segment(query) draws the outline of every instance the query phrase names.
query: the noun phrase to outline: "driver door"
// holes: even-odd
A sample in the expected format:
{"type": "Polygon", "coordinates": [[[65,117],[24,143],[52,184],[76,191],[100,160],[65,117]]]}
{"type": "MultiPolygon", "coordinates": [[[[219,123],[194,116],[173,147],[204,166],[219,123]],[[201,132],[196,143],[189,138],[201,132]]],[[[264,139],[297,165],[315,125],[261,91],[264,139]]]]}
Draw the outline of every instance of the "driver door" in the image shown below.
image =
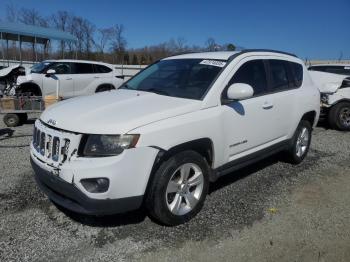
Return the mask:
{"type": "Polygon", "coordinates": [[[73,78],[71,72],[71,63],[63,62],[57,62],[50,66],[47,70],[52,69],[56,71],[56,73],[52,76],[48,76],[44,75],[43,82],[43,94],[46,95],[56,95],[57,85],[57,80],[59,85],[58,87],[59,91],[59,93],[58,91],[60,97],[65,98],[73,97],[74,95],[74,83],[73,78]]]}

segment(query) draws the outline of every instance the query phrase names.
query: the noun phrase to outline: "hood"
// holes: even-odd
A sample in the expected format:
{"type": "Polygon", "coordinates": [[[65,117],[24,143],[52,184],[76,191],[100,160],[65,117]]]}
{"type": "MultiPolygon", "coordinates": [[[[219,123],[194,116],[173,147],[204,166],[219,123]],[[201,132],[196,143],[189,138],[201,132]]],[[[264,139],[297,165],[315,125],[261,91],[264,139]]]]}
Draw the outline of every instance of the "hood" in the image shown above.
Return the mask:
{"type": "Polygon", "coordinates": [[[154,122],[195,111],[200,109],[201,105],[201,101],[179,98],[170,97],[147,92],[128,90],[114,90],[89,96],[74,98],[60,102],[46,109],[41,116],[41,120],[48,124],[55,123],[54,127],[79,133],[96,134],[124,134],[133,129],[154,122]]]}
{"type": "Polygon", "coordinates": [[[309,71],[309,73],[313,81],[320,91],[322,93],[335,93],[341,86],[343,82],[347,77],[348,76],[330,73],[314,71],[309,71]]]}

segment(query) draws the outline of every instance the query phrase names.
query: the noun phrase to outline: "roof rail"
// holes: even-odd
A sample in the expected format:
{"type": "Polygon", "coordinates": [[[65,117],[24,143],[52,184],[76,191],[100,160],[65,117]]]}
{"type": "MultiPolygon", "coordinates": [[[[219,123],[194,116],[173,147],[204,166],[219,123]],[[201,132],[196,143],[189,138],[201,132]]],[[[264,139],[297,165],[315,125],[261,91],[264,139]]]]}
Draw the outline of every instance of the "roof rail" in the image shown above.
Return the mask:
{"type": "Polygon", "coordinates": [[[288,55],[295,57],[298,57],[294,54],[282,51],[275,50],[269,49],[245,49],[247,50],[242,50],[242,52],[267,52],[278,53],[288,55]]]}
{"type": "Polygon", "coordinates": [[[290,53],[276,50],[264,49],[245,49],[238,53],[233,55],[228,59],[231,60],[238,56],[246,53],[255,52],[269,52],[281,54],[288,55],[290,56],[297,57],[295,54],[290,53]]]}

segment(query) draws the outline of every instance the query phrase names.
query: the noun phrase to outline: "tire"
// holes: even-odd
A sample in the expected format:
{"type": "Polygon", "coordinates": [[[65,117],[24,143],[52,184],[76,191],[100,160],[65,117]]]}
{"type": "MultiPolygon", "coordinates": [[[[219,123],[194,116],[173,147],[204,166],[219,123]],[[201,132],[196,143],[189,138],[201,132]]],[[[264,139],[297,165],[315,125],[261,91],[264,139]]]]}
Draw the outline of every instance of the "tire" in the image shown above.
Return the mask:
{"type": "Polygon", "coordinates": [[[334,129],[336,129],[342,131],[350,131],[350,103],[348,102],[340,102],[332,107],[329,112],[328,117],[328,121],[330,126],[334,129]]]}
{"type": "Polygon", "coordinates": [[[20,114],[6,114],[3,119],[4,122],[7,127],[16,127],[20,125],[21,123],[21,119],[19,115],[20,114]]]}
{"type": "Polygon", "coordinates": [[[306,156],[309,150],[311,142],[312,136],[312,127],[310,122],[303,120],[299,123],[299,124],[292,139],[291,145],[287,152],[286,151],[287,162],[294,164],[298,164],[302,162],[306,156]]]}
{"type": "Polygon", "coordinates": [[[151,217],[160,223],[169,226],[173,226],[185,223],[197,215],[202,208],[209,188],[209,167],[204,157],[194,151],[184,151],[174,155],[162,163],[156,171],[148,191],[146,198],[146,207],[151,217]]]}
{"type": "Polygon", "coordinates": [[[107,84],[99,86],[96,90],[96,93],[108,91],[115,89],[113,85],[107,84]]]}

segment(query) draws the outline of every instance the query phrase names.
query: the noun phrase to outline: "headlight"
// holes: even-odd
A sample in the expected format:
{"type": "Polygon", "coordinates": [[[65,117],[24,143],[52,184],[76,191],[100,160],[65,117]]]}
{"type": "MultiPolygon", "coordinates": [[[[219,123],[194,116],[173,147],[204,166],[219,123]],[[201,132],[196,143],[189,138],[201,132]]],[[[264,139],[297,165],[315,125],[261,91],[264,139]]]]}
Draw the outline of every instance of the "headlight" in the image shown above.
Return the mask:
{"type": "Polygon", "coordinates": [[[113,156],[122,153],[124,149],[131,148],[135,146],[139,138],[139,135],[88,135],[84,148],[83,153],[84,156],[96,157],[107,156],[113,156]]]}

